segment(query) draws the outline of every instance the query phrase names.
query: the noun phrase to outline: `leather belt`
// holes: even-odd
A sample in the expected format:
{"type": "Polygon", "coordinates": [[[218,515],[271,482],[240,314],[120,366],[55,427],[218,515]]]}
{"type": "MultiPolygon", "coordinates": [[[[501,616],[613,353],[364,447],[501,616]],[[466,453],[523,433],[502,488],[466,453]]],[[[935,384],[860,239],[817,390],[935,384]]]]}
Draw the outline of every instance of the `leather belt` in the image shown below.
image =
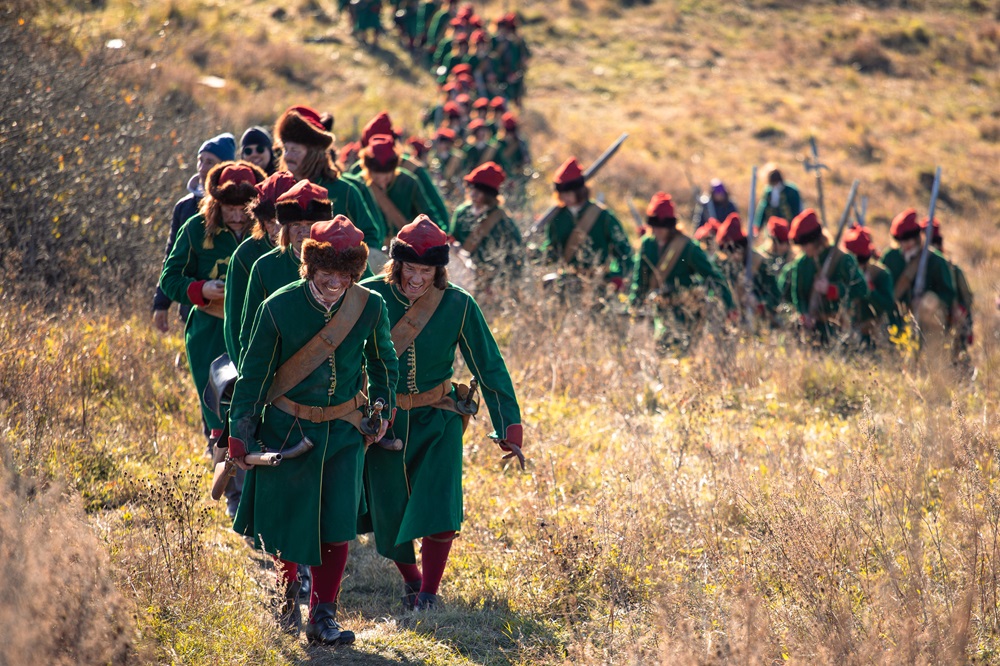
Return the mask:
{"type": "Polygon", "coordinates": [[[321,423],[336,420],[345,420],[353,423],[356,419],[360,423],[360,414],[357,409],[369,403],[364,393],[359,392],[355,397],[348,401],[337,405],[323,407],[298,404],[283,396],[275,399],[271,404],[284,412],[297,418],[315,423],[321,423]],[[357,419],[351,418],[352,413],[357,415],[357,419]]]}
{"type": "Polygon", "coordinates": [[[451,392],[452,384],[450,379],[437,386],[424,392],[413,394],[396,394],[396,401],[398,410],[407,410],[434,405],[442,401],[451,392]]]}

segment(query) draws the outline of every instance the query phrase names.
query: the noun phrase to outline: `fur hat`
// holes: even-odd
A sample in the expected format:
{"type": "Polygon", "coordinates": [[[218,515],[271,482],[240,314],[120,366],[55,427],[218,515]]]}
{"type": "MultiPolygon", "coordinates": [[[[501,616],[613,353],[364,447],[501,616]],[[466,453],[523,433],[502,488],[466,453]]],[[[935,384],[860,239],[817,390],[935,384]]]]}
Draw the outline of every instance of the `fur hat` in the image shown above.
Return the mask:
{"type": "Polygon", "coordinates": [[[390,258],[396,261],[432,266],[444,266],[448,264],[450,247],[448,235],[432,222],[428,216],[422,214],[409,224],[403,227],[392,241],[390,247],[390,258]]]}
{"type": "Polygon", "coordinates": [[[333,143],[334,137],[324,127],[319,113],[313,109],[305,106],[293,106],[286,110],[278,119],[275,126],[275,134],[280,141],[297,143],[326,149],[333,143]]]}
{"type": "Polygon", "coordinates": [[[728,245],[733,245],[746,241],[746,235],[742,229],[742,222],[738,214],[734,212],[729,214],[717,230],[716,235],[716,243],[721,247],[728,245]]]}
{"type": "Polygon", "coordinates": [[[498,195],[500,187],[507,177],[504,171],[496,162],[490,161],[477,167],[464,177],[464,181],[487,191],[494,196],[498,195]]]}
{"type": "Polygon", "coordinates": [[[297,183],[294,177],[289,171],[278,171],[256,185],[257,196],[249,206],[249,212],[256,220],[276,220],[276,201],[297,183]]]}
{"type": "Polygon", "coordinates": [[[366,268],[369,250],[364,241],[364,235],[346,216],[338,215],[331,220],[317,222],[311,228],[309,238],[303,241],[301,255],[302,264],[310,269],[350,274],[356,282],[361,276],[366,268]]]}
{"type": "Polygon", "coordinates": [[[256,184],[263,181],[266,177],[263,171],[252,163],[242,162],[225,162],[215,166],[209,172],[207,179],[207,190],[211,198],[224,205],[245,206],[257,196],[256,184]]]}
{"type": "Polygon", "coordinates": [[[553,181],[557,192],[564,192],[577,190],[584,186],[586,182],[581,169],[579,163],[575,157],[571,157],[558,168],[555,174],[553,181]]]}
{"type": "Polygon", "coordinates": [[[676,224],[676,218],[674,206],[671,196],[663,192],[658,192],[653,195],[646,209],[647,222],[650,226],[659,227],[668,227],[676,224]]]}
{"type": "Polygon", "coordinates": [[[797,215],[793,220],[791,225],[790,234],[793,243],[797,245],[803,245],[819,239],[822,235],[823,230],[814,209],[808,208],[797,215]]]}
{"type": "Polygon", "coordinates": [[[767,229],[771,237],[782,243],[787,243],[789,239],[790,226],[787,220],[776,216],[771,216],[768,220],[767,225],[767,229]]]}
{"type": "Polygon", "coordinates": [[[332,216],[332,205],[328,197],[328,191],[324,188],[316,185],[304,179],[299,181],[276,200],[276,214],[278,222],[283,225],[303,221],[317,222],[330,220],[332,216]]]}
{"type": "Polygon", "coordinates": [[[917,221],[917,215],[916,210],[912,208],[908,208],[897,215],[893,220],[890,227],[890,233],[892,237],[898,241],[906,240],[918,237],[920,234],[920,226],[917,221]]]}

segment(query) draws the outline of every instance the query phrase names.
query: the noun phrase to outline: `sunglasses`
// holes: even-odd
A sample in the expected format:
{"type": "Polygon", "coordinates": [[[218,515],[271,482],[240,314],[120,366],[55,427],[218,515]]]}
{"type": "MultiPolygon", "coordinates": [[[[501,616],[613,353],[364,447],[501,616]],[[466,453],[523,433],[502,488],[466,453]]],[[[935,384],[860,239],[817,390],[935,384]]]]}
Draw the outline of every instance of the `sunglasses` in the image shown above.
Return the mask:
{"type": "Polygon", "coordinates": [[[260,145],[248,145],[243,147],[242,154],[245,156],[249,156],[255,153],[264,154],[267,150],[266,146],[260,145]]]}

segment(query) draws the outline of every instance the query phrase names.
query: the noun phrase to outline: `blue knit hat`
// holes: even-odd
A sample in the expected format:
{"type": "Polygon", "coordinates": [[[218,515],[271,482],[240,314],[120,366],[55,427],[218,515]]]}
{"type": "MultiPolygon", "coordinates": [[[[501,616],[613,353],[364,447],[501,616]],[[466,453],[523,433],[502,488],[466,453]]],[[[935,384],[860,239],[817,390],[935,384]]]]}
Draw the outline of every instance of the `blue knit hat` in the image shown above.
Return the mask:
{"type": "Polygon", "coordinates": [[[214,137],[204,142],[199,149],[198,153],[208,152],[216,156],[222,161],[234,161],[236,157],[236,145],[235,138],[232,134],[227,132],[214,137]]]}

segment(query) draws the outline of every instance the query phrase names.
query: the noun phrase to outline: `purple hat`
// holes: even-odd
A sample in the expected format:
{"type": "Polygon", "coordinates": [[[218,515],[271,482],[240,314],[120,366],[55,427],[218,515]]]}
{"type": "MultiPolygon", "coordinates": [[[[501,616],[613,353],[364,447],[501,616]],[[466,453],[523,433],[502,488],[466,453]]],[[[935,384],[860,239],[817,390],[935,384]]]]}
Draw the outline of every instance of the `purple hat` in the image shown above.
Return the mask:
{"type": "Polygon", "coordinates": [[[723,194],[728,196],[728,192],[721,180],[717,178],[714,178],[710,181],[711,191],[712,194],[723,194]]]}

